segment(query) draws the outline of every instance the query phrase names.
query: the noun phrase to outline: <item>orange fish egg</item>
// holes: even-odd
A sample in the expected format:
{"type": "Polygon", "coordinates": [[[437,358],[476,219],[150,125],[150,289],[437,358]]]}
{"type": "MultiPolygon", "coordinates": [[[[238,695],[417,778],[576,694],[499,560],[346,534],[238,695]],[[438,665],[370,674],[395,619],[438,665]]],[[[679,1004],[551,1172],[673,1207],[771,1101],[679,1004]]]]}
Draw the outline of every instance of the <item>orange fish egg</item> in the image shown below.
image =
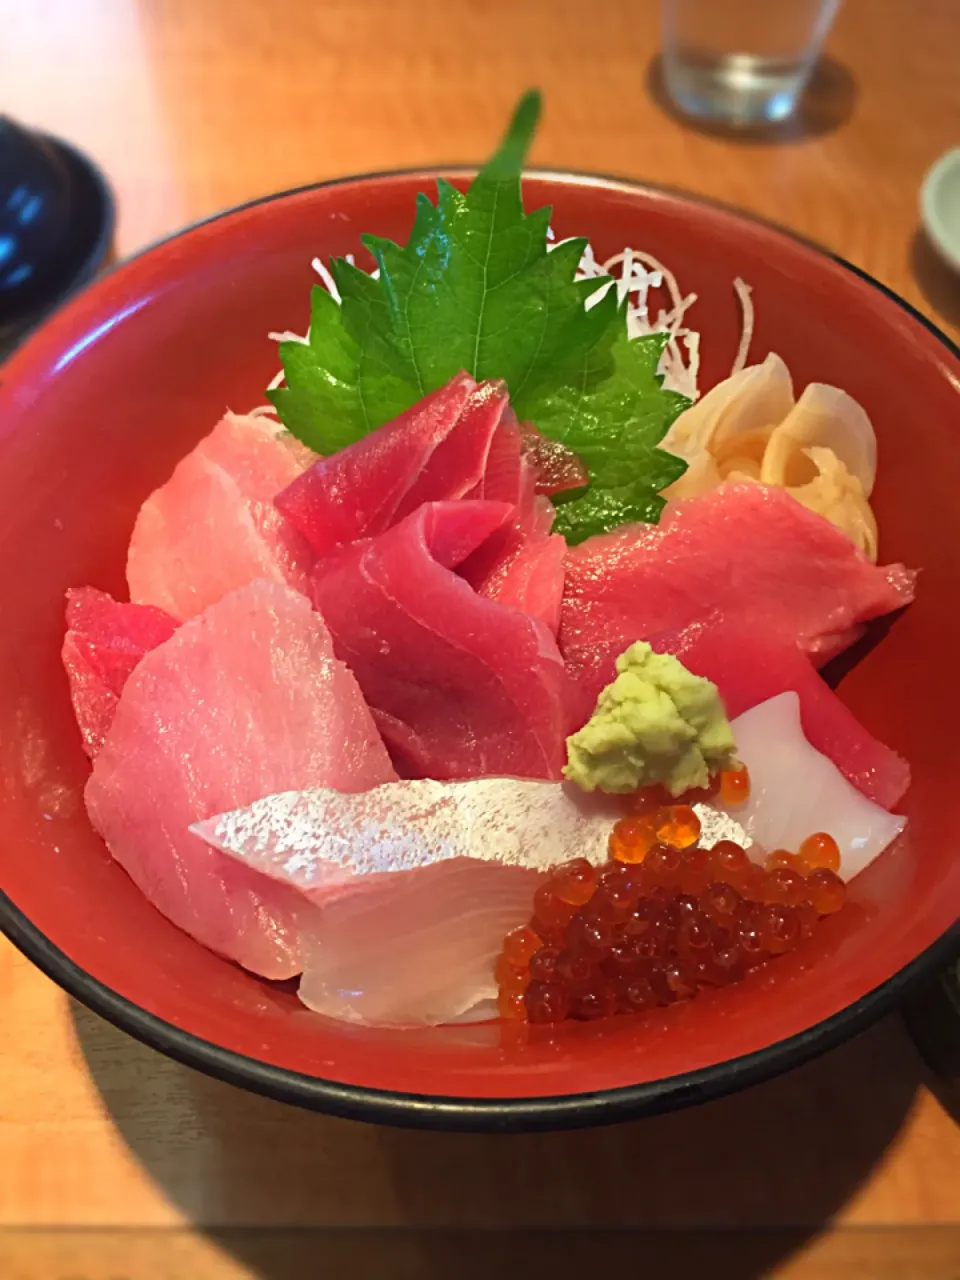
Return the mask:
{"type": "Polygon", "coordinates": [[[798,944],[801,939],[801,928],[799,916],[794,908],[785,905],[771,904],[763,908],[758,918],[760,936],[764,949],[773,955],[783,954],[798,944]]]}
{"type": "Polygon", "coordinates": [[[656,837],[659,842],[677,849],[685,849],[695,844],[699,839],[701,828],[700,820],[694,810],[688,805],[679,804],[671,806],[660,813],[658,825],[656,827],[656,837]]]}
{"type": "Polygon", "coordinates": [[[501,1017],[508,1020],[526,1020],[527,1012],[524,992],[509,992],[501,990],[498,999],[498,1012],[501,1017]]]}
{"type": "Polygon", "coordinates": [[[522,994],[529,984],[531,977],[528,968],[521,969],[512,965],[505,955],[501,954],[495,967],[495,976],[501,992],[522,994]]]}
{"type": "Polygon", "coordinates": [[[700,896],[698,905],[701,912],[710,920],[716,924],[732,928],[742,900],[741,895],[733,885],[715,881],[706,887],[700,896]]]}
{"type": "Polygon", "coordinates": [[[823,868],[835,873],[839,871],[841,863],[841,856],[838,844],[832,836],[824,832],[819,832],[808,837],[801,843],[798,853],[799,860],[810,870],[823,868]]]}
{"type": "Polygon", "coordinates": [[[680,850],[673,846],[662,844],[657,844],[650,850],[645,862],[645,868],[656,885],[672,887],[676,885],[683,861],[680,850]]]}
{"type": "Polygon", "coordinates": [[[542,939],[530,928],[525,926],[514,930],[505,937],[503,948],[503,955],[510,964],[520,969],[525,968],[534,954],[542,947],[542,939]]]}
{"type": "Polygon", "coordinates": [[[547,945],[540,948],[531,958],[529,964],[529,973],[532,980],[542,982],[550,982],[556,978],[557,962],[561,952],[559,948],[547,945]]]}
{"type": "Polygon", "coordinates": [[[803,876],[788,867],[779,866],[767,872],[763,895],[764,903],[794,906],[806,898],[806,882],[803,876]]]}
{"type": "Polygon", "coordinates": [[[532,929],[544,940],[552,938],[554,934],[564,929],[575,912],[575,908],[556,896],[548,882],[537,888],[533,900],[534,915],[531,925],[532,929]]]}
{"type": "Polygon", "coordinates": [[[534,981],[527,990],[524,1000],[526,1016],[532,1024],[547,1024],[561,1021],[567,1016],[569,1009],[569,998],[564,987],[556,982],[534,981]]]}
{"type": "Polygon", "coordinates": [[[564,903],[578,907],[589,901],[595,890],[597,879],[597,871],[586,859],[578,858],[560,866],[552,875],[549,883],[554,895],[564,903]]]}
{"type": "Polygon", "coordinates": [[[803,868],[797,855],[785,849],[780,848],[773,851],[765,858],[763,866],[767,870],[786,869],[803,874],[807,868],[803,868]]]}
{"type": "Polygon", "coordinates": [[[813,908],[822,916],[833,914],[842,908],[846,899],[846,888],[842,880],[833,872],[823,867],[812,872],[805,882],[806,895],[813,908]]]}
{"type": "Polygon", "coordinates": [[[609,844],[609,852],[616,861],[628,864],[642,862],[656,840],[654,826],[650,820],[640,816],[624,818],[616,823],[611,834],[609,844]]]}
{"type": "Polygon", "coordinates": [[[711,881],[713,877],[711,854],[706,850],[695,846],[685,850],[678,878],[679,887],[686,894],[696,895],[702,892],[711,881]]]}
{"type": "Polygon", "coordinates": [[[719,795],[722,802],[726,805],[732,807],[743,804],[748,800],[750,793],[750,782],[749,773],[745,765],[735,769],[723,770],[720,775],[719,784],[719,795]]]}

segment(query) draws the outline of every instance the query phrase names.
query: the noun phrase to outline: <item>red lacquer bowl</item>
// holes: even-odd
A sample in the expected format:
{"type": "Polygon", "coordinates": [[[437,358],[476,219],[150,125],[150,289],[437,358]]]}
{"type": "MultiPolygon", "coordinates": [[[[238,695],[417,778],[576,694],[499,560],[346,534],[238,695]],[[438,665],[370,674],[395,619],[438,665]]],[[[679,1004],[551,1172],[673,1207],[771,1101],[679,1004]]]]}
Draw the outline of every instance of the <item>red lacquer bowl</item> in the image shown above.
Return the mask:
{"type": "Polygon", "coordinates": [[[402,1031],[355,1028],[308,1013],[288,990],[274,988],[205,950],[155,912],[109,855],[87,822],[80,794],[87,772],[59,660],[65,588],[88,582],[122,594],[126,545],[138,505],[224,412],[254,406],[278,364],[268,330],[306,329],[312,257],[359,251],[361,231],[405,239],[419,189],[431,189],[433,174],[368,177],[310,188],[238,209],[178,235],[117,268],[60,312],[3,370],[0,394],[0,510],[3,528],[0,694],[4,786],[0,792],[1,925],[24,952],[73,995],[140,1039],[192,1066],[276,1098],[351,1116],[405,1124],[504,1129],[590,1124],[696,1102],[778,1072],[836,1044],[893,1006],[917,977],[949,959],[960,905],[960,846],[954,812],[960,771],[960,651],[957,486],[960,479],[960,359],[950,343],[895,297],[851,267],[767,225],[676,195],[613,181],[541,174],[526,182],[527,205],[552,203],[558,235],[587,234],[602,258],[630,244],[659,256],[699,298],[691,318],[703,335],[702,385],[709,386],[728,371],[741,331],[732,278],[750,282],[757,311],[754,358],[774,349],[785,358],[799,387],[813,379],[842,386],[865,405],[878,430],[881,460],[876,500],[884,557],[923,568],[916,602],[841,683],[842,697],[869,728],[911,760],[910,833],[855,882],[852,908],[827,922],[811,944],[740,986],[650,1015],[521,1035],[502,1025],[402,1031]]]}

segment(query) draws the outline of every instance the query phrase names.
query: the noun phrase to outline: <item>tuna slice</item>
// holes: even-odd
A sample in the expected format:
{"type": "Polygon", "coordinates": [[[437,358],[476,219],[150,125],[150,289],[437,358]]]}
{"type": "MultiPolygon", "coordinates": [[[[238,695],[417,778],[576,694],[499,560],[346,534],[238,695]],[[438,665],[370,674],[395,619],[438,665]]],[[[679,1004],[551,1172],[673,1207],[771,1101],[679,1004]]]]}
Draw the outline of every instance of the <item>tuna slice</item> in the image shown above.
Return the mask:
{"type": "Polygon", "coordinates": [[[104,592],[89,587],[67,591],[67,630],[62,650],[62,658],[68,677],[74,710],[86,753],[92,758],[96,756],[112,723],[120,695],[128,678],[145,654],[170,638],[178,626],[177,622],[162,610],[148,606],[118,602],[104,592]]]}
{"type": "Polygon", "coordinates": [[[751,630],[735,623],[697,624],[678,635],[654,637],[652,642],[657,651],[673,653],[692,671],[716,683],[731,718],[788,690],[798,694],[804,734],[814,747],[828,757],[854,786],[873,802],[892,809],[909,787],[910,771],[906,761],[871,735],[820,677],[806,657],[796,647],[779,641],[769,642],[751,630]]]}
{"type": "Polygon", "coordinates": [[[304,597],[282,584],[258,581],[225,597],[142,659],[125,686],[85,791],[89,815],[111,851],[154,905],[175,923],[214,950],[269,978],[286,978],[301,969],[294,913],[297,896],[211,849],[188,830],[190,824],[277,791],[322,784],[342,790],[362,790],[396,777],[352,674],[333,657],[329,633],[304,597]]]}
{"type": "Polygon", "coordinates": [[[589,483],[589,472],[578,454],[563,443],[545,436],[532,423],[520,423],[519,428],[525,457],[534,465],[537,476],[537,493],[549,495],[584,487],[589,483]]]}
{"type": "Polygon", "coordinates": [[[457,500],[476,488],[484,473],[492,438],[507,401],[503,383],[477,384],[464,372],[395,419],[354,444],[320,460],[276,497],[276,504],[319,554],[326,554],[338,546],[381,533],[426,501],[457,500]]]}
{"type": "Polygon", "coordinates": [[[352,668],[402,773],[440,778],[509,774],[525,777],[557,777],[565,760],[565,736],[570,730],[569,683],[554,637],[540,621],[480,596],[452,570],[512,515],[512,508],[504,503],[464,501],[426,505],[381,536],[353,544],[317,565],[313,596],[330,629],[338,656],[352,668]]]}
{"type": "Polygon", "coordinates": [[[482,480],[470,497],[519,502],[526,488],[527,475],[532,476],[532,493],[547,495],[585,486],[589,481],[589,473],[579,456],[565,444],[545,436],[531,423],[519,423],[511,407],[505,404],[498,428],[491,443],[482,480]]]}
{"type": "Polygon", "coordinates": [[[313,557],[306,542],[273,505],[274,496],[300,474],[312,454],[280,432],[276,422],[263,416],[245,417],[228,413],[208,436],[178,464],[170,480],[147,499],[138,515],[128,552],[127,575],[132,600],[158,606],[180,620],[193,617],[231,591],[261,577],[305,589],[313,557]]]}
{"type": "Polygon", "coordinates": [[[560,622],[564,575],[564,561],[567,549],[566,541],[560,534],[544,537],[531,537],[520,541],[519,545],[495,563],[479,586],[480,594],[505,606],[517,609],[542,623],[555,635],[560,622]]]}
{"type": "Polygon", "coordinates": [[[836,653],[856,636],[859,624],[909,603],[913,596],[914,575],[901,566],[876,567],[852,546],[848,538],[823,518],[805,509],[783,490],[751,484],[728,484],[700,497],[675,504],[660,526],[632,526],[587,540],[567,554],[560,643],[572,673],[593,699],[613,676],[613,660],[634,641],[681,630],[693,623],[734,619],[768,642],[779,640],[797,646],[819,663],[836,653]]]}
{"type": "MultiPolygon", "coordinates": [[[[392,783],[355,797],[318,789],[271,797],[193,828],[218,848],[233,854],[254,872],[275,878],[287,890],[300,892],[321,910],[308,918],[301,938],[304,972],[299,996],[310,1007],[327,1015],[361,1022],[393,1024],[435,1023],[492,1012],[483,1006],[496,996],[494,964],[505,934],[530,918],[534,890],[548,868],[573,856],[585,856],[598,866],[606,861],[610,827],[623,810],[614,798],[587,795],[566,784],[497,778],[445,783],[429,780],[392,783]]],[[[737,821],[699,806],[710,840],[743,837],[737,821]]]]}
{"type": "MultiPolygon", "coordinates": [[[[546,444],[552,444],[529,426],[519,427],[511,410],[506,410],[492,442],[484,478],[472,496],[513,503],[515,511],[512,521],[491,537],[458,570],[481,595],[526,613],[545,624],[555,635],[559,626],[564,577],[563,566],[567,543],[560,535],[550,535],[554,514],[553,505],[543,496],[536,462],[539,455],[529,446],[523,432],[531,433],[546,444]]],[[[563,454],[551,462],[553,482],[562,474],[571,475],[579,460],[565,448],[563,454]]]]}

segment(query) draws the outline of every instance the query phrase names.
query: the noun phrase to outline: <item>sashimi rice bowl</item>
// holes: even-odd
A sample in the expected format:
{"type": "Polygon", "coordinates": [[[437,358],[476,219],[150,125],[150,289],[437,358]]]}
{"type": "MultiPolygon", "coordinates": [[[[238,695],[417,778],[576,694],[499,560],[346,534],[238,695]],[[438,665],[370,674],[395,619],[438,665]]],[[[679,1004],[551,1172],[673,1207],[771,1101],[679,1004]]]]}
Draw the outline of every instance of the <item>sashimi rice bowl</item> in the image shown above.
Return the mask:
{"type": "Polygon", "coordinates": [[[233,1081],[307,1105],[402,1122],[487,1125],[582,1123],[703,1098],[799,1061],[867,1024],[955,945],[960,886],[950,808],[958,764],[955,595],[958,363],[946,340],[852,269],[773,229],[691,201],[614,182],[521,174],[540,110],[535,93],[522,98],[501,146],[473,179],[398,175],[307,189],[226,214],[127,263],[63,311],[7,368],[1,473],[7,528],[3,669],[6,757],[3,927],[72,994],[161,1049],[233,1081]]]}

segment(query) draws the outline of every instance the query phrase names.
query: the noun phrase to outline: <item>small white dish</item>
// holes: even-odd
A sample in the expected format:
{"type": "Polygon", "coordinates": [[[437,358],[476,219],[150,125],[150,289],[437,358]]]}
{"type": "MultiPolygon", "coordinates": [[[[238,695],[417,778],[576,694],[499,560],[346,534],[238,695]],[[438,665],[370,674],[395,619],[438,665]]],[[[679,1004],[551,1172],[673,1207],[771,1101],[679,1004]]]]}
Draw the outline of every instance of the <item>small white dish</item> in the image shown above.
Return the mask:
{"type": "Polygon", "coordinates": [[[925,177],[920,191],[920,211],[925,230],[932,243],[947,263],[960,273],[960,146],[946,153],[934,164],[925,177]]]}

